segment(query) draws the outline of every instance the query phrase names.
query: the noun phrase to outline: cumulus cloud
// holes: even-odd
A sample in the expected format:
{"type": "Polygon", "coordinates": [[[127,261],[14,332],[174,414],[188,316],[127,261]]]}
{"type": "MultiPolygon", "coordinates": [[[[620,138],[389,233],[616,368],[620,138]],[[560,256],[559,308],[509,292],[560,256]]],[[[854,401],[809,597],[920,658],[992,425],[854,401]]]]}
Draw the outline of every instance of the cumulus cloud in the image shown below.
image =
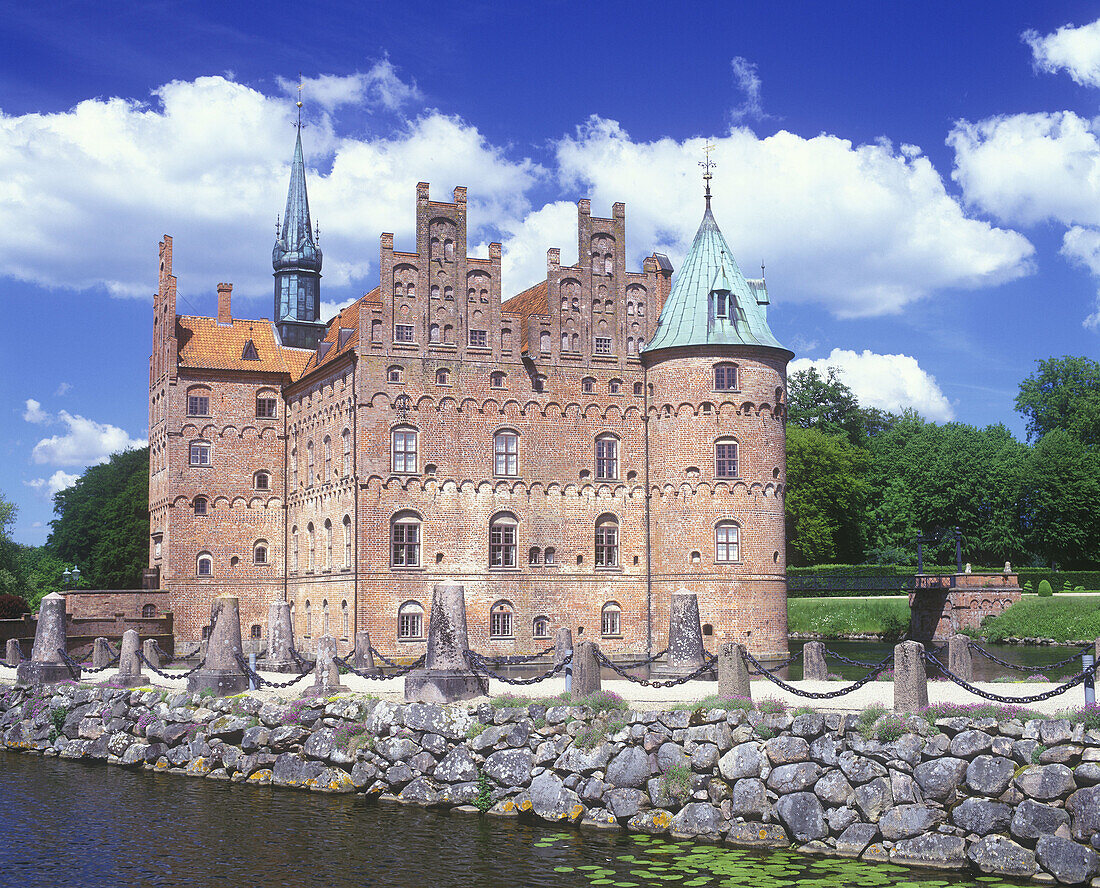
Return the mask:
{"type": "MultiPolygon", "coordinates": [[[[373,64],[369,71],[343,75],[324,74],[302,79],[302,94],[304,103],[311,106],[316,104],[329,111],[348,104],[364,105],[368,108],[377,107],[394,112],[405,105],[424,98],[414,81],[406,82],[399,77],[395,68],[387,57],[373,64]]],[[[288,95],[297,96],[299,83],[279,76],[277,81],[281,89],[288,95]]]]}
{"type": "MultiPolygon", "coordinates": [[[[1073,263],[1087,268],[1094,277],[1100,279],[1100,230],[1073,226],[1065,233],[1060,253],[1073,263]]],[[[1095,310],[1084,319],[1083,326],[1092,329],[1100,328],[1100,293],[1097,293],[1095,310]]]]}
{"type": "Polygon", "coordinates": [[[747,118],[758,119],[768,116],[763,113],[761,92],[762,83],[757,72],[757,64],[737,55],[731,61],[731,69],[735,84],[743,96],[743,101],[730,111],[732,122],[737,123],[747,118]]]}
{"type": "Polygon", "coordinates": [[[146,446],[148,441],[132,438],[121,428],[108,424],[96,422],[79,415],[75,415],[63,410],[58,415],[58,420],[67,427],[66,433],[41,439],[33,448],[32,457],[35,463],[65,466],[84,466],[107,462],[111,454],[128,449],[146,446]]]}
{"type": "Polygon", "coordinates": [[[72,388],[72,384],[62,381],[58,386],[55,392],[55,397],[61,397],[66,395],[72,388]]]}
{"type": "MultiPolygon", "coordinates": [[[[48,478],[39,478],[28,481],[23,481],[24,485],[50,498],[55,494],[75,484],[80,476],[75,474],[67,473],[62,470],[57,470],[48,478]]],[[[40,527],[41,523],[36,523],[32,526],[40,527]]]]}
{"type": "MultiPolygon", "coordinates": [[[[808,139],[783,131],[761,139],[745,128],[715,140],[714,212],[744,271],[751,274],[761,260],[767,260],[769,286],[777,303],[816,300],[842,318],[893,313],[943,287],[968,288],[996,285],[1030,273],[1033,247],[1022,235],[967,216],[928,159],[911,146],[899,152],[886,141],[861,146],[828,134],[808,139]]],[[[560,177],[565,186],[589,190],[595,212],[617,200],[627,200],[628,254],[635,263],[655,248],[679,260],[688,247],[702,215],[702,189],[697,166],[704,139],[636,141],[615,121],[594,117],[556,146],[560,177]]]]}
{"type": "Polygon", "coordinates": [[[1041,35],[1035,30],[1024,31],[1021,39],[1031,47],[1035,68],[1048,73],[1065,70],[1077,84],[1100,88],[1100,20],[1080,27],[1070,24],[1061,27],[1051,34],[1041,35]]]}
{"type": "Polygon", "coordinates": [[[50,418],[49,414],[42,410],[40,402],[34,399],[27,399],[25,402],[25,409],[23,415],[23,419],[27,422],[37,424],[42,424],[48,422],[50,418]]]}
{"type": "Polygon", "coordinates": [[[915,358],[902,354],[879,354],[866,350],[860,353],[835,347],[827,358],[815,359],[797,359],[791,362],[788,369],[789,374],[815,367],[823,376],[831,366],[837,368],[843,381],[851,388],[862,406],[898,412],[910,407],[926,418],[935,421],[947,421],[954,418],[954,410],[932,375],[921,368],[915,358]]]}

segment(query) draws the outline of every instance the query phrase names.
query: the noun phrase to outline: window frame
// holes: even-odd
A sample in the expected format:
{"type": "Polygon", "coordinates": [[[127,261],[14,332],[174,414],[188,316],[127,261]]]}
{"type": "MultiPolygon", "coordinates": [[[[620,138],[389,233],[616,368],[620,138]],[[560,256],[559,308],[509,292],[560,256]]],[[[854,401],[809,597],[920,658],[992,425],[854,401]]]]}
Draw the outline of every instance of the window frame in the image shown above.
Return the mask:
{"type": "Polygon", "coordinates": [[[518,534],[519,521],[515,515],[509,512],[501,512],[493,515],[489,523],[489,567],[493,570],[511,570],[517,568],[518,534]]]}
{"type": "Polygon", "coordinates": [[[620,523],[618,517],[612,513],[605,513],[597,518],[594,527],[594,566],[598,569],[616,569],[620,567],[620,523]]]}
{"type": "Polygon", "coordinates": [[[196,577],[207,578],[211,578],[214,576],[213,565],[213,558],[211,553],[207,551],[201,551],[196,557],[196,577]],[[204,563],[208,567],[203,571],[204,563]]]}
{"type": "Polygon", "coordinates": [[[421,565],[422,533],[423,518],[418,513],[408,510],[396,513],[390,520],[389,543],[391,568],[400,569],[419,569],[421,565]],[[410,539],[409,528],[414,531],[410,539]]]}
{"type": "Polygon", "coordinates": [[[502,371],[493,371],[490,375],[490,387],[493,389],[504,389],[506,386],[506,374],[502,371]]]}
{"type": "Polygon", "coordinates": [[[209,390],[203,389],[198,389],[205,394],[187,394],[187,416],[202,417],[209,417],[212,415],[210,409],[210,403],[211,399],[209,390]],[[200,402],[206,408],[202,411],[192,410],[194,401],[196,406],[200,406],[200,402]]]}
{"type": "Polygon", "coordinates": [[[394,342],[400,344],[415,344],[415,325],[402,323],[394,323],[394,342]]]}
{"type": "Polygon", "coordinates": [[[598,435],[594,442],[594,472],[596,480],[617,480],[619,476],[619,464],[620,458],[619,447],[620,441],[618,437],[610,433],[598,435]],[[610,448],[610,456],[606,452],[606,448],[610,448]]]}
{"type": "Polygon", "coordinates": [[[253,563],[256,565],[267,566],[271,563],[268,559],[269,551],[269,547],[266,540],[260,539],[253,543],[253,563]]]}
{"type": "Polygon", "coordinates": [[[258,491],[270,492],[271,488],[271,473],[266,470],[259,470],[254,474],[253,481],[253,488],[258,491]]]}
{"type": "Polygon", "coordinates": [[[622,607],[615,601],[607,601],[601,608],[601,638],[615,638],[622,637],[622,607]]]}
{"type": "Polygon", "coordinates": [[[596,356],[614,356],[613,343],[613,337],[597,336],[594,339],[594,347],[593,354],[596,356]]]}
{"type": "Polygon", "coordinates": [[[714,446],[714,475],[716,479],[734,480],[740,477],[740,463],[739,442],[735,438],[727,436],[716,440],[714,446]],[[722,450],[731,446],[733,450],[732,457],[722,450]]]}
{"type": "Polygon", "coordinates": [[[468,330],[468,347],[474,349],[489,349],[488,334],[488,329],[471,329],[468,330]]]}
{"type": "Polygon", "coordinates": [[[395,474],[412,475],[419,474],[419,465],[418,428],[407,425],[398,425],[391,430],[391,472],[395,474]],[[397,448],[400,435],[401,449],[397,448]],[[401,468],[398,468],[399,462],[399,453],[401,468]],[[409,468],[411,458],[412,469],[409,468]],[[411,439],[411,448],[408,446],[411,439]]]}
{"type": "Polygon", "coordinates": [[[730,362],[724,362],[713,365],[713,390],[717,392],[740,392],[740,369],[738,364],[730,362]],[[732,374],[732,385],[729,378],[732,374]]]}
{"type": "Polygon", "coordinates": [[[208,468],[212,466],[212,443],[208,441],[200,439],[196,439],[189,442],[189,467],[202,468],[208,468]]]}
{"type": "Polygon", "coordinates": [[[398,641],[424,641],[424,619],[425,611],[423,605],[413,599],[404,602],[399,606],[397,614],[397,630],[396,637],[398,641]],[[406,625],[417,630],[415,634],[405,631],[406,625]]]}
{"type": "Polygon", "coordinates": [[[493,434],[493,471],[494,477],[519,477],[519,432],[509,428],[499,430],[493,434]]]}
{"type": "Polygon", "coordinates": [[[514,607],[510,601],[502,599],[497,601],[491,606],[489,614],[489,640],[512,640],[516,637],[514,633],[515,615],[514,607]]]}
{"type": "Polygon", "coordinates": [[[277,400],[273,395],[266,394],[256,396],[256,417],[263,419],[276,419],[278,414],[277,407],[277,400]],[[271,413],[264,412],[269,408],[260,405],[269,405],[271,413]]]}
{"type": "Polygon", "coordinates": [[[532,621],[532,637],[535,639],[550,639],[550,621],[548,617],[544,615],[538,615],[532,621]]]}
{"type": "Polygon", "coordinates": [[[714,531],[715,548],[714,553],[715,562],[719,564],[736,564],[741,562],[740,543],[740,525],[732,519],[725,519],[715,524],[714,531]],[[731,541],[728,533],[733,530],[733,538],[731,541]]]}

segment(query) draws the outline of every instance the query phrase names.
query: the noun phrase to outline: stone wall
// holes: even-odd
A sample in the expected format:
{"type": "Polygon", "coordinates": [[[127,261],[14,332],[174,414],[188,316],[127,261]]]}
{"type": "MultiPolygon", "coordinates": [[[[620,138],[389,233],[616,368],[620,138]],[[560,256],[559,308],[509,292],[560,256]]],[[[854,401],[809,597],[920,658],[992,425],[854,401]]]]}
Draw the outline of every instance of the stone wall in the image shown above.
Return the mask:
{"type": "Polygon", "coordinates": [[[958,574],[949,576],[933,575],[920,575],[916,577],[915,589],[908,594],[911,611],[910,638],[924,642],[939,642],[959,633],[980,628],[982,621],[988,617],[998,615],[1020,599],[1022,594],[1016,574],[958,574]]]}

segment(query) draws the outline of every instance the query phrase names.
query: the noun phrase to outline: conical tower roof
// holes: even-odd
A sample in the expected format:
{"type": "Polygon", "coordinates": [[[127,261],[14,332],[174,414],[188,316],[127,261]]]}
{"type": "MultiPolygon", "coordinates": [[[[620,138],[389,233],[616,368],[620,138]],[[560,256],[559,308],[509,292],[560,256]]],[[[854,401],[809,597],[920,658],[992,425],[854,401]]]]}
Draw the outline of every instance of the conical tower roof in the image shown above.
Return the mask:
{"type": "Polygon", "coordinates": [[[655,333],[642,352],[648,356],[659,350],[690,346],[735,345],[761,346],[789,351],[776,340],[767,323],[766,310],[769,300],[763,279],[749,280],[744,277],[712,213],[708,192],[705,213],[692,245],[681,267],[660,315],[655,333]]]}
{"type": "Polygon", "coordinates": [[[295,146],[285,211],[279,235],[273,250],[273,266],[276,271],[286,268],[295,268],[312,271],[320,271],[322,263],[322,252],[315,242],[310,215],[300,125],[295,146]]]}

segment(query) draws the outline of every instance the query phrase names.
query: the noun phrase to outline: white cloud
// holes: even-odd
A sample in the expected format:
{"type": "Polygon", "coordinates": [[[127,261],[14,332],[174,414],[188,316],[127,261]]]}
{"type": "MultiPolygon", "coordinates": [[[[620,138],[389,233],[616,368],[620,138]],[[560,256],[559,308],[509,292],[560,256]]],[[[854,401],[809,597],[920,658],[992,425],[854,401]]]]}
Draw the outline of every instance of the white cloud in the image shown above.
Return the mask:
{"type": "MultiPolygon", "coordinates": [[[[761,259],[767,262],[769,286],[777,304],[805,301],[823,302],[836,316],[869,316],[893,313],[941,288],[970,288],[996,285],[1030,273],[1033,247],[1022,235],[967,216],[928,159],[911,148],[898,154],[888,142],[857,146],[836,136],[821,135],[808,140],[785,131],[760,139],[746,129],[734,129],[724,138],[714,139],[718,168],[713,182],[715,215],[745,272],[752,275],[761,259]]],[[[655,248],[681,259],[702,216],[702,187],[696,162],[702,157],[703,138],[636,142],[614,121],[593,117],[571,137],[563,139],[556,147],[561,179],[567,187],[590,188],[594,213],[617,200],[627,200],[628,253],[634,263],[655,248]]]]}
{"type": "Polygon", "coordinates": [[[72,388],[71,384],[63,381],[58,386],[55,392],[55,397],[61,397],[66,395],[72,388]]]}
{"type": "Polygon", "coordinates": [[[42,410],[40,402],[34,399],[27,399],[25,402],[25,409],[23,415],[23,419],[27,422],[37,424],[42,424],[48,422],[50,418],[49,414],[42,410]]]}
{"type": "Polygon", "coordinates": [[[326,323],[330,320],[335,317],[338,312],[352,303],[358,297],[350,297],[343,300],[335,301],[322,300],[320,306],[320,316],[326,323]]]}
{"type": "MultiPolygon", "coordinates": [[[[1065,233],[1060,253],[1072,262],[1087,268],[1094,277],[1100,279],[1100,231],[1074,225],[1065,233]]],[[[1092,329],[1100,328],[1100,293],[1097,293],[1095,310],[1084,319],[1083,326],[1092,329]]]]}
{"type": "Polygon", "coordinates": [[[762,84],[757,72],[757,64],[739,56],[731,58],[731,69],[737,87],[744,96],[743,101],[730,112],[732,120],[737,123],[746,118],[761,118],[765,117],[762,106],[761,90],[762,84]]]}
{"type": "Polygon", "coordinates": [[[850,387],[862,406],[897,412],[910,407],[926,418],[935,421],[948,421],[954,418],[953,408],[932,376],[920,367],[916,359],[905,354],[877,354],[867,350],[860,353],[835,347],[826,359],[797,359],[791,362],[788,369],[789,374],[814,367],[824,375],[830,367],[837,367],[844,383],[850,387]]]}
{"type": "Polygon", "coordinates": [[[1035,68],[1048,73],[1055,73],[1064,69],[1076,83],[1087,86],[1100,87],[1100,20],[1080,27],[1071,24],[1060,27],[1055,32],[1042,36],[1036,30],[1028,30],[1021,35],[1024,42],[1031,46],[1035,68]]]}
{"type": "MultiPolygon", "coordinates": [[[[24,485],[50,498],[58,492],[72,486],[79,479],[79,475],[57,470],[48,478],[39,478],[28,481],[23,481],[24,485]]],[[[40,527],[41,523],[36,523],[31,526],[40,527]]]]}
{"type": "Polygon", "coordinates": [[[67,426],[67,433],[42,439],[33,447],[32,456],[35,463],[68,466],[78,465],[83,466],[107,462],[111,454],[128,449],[146,446],[147,441],[131,438],[123,429],[109,424],[99,423],[78,415],[74,415],[62,410],[58,415],[58,419],[67,426]]]}
{"type": "MultiPolygon", "coordinates": [[[[369,71],[343,75],[322,74],[316,77],[302,78],[302,100],[307,108],[316,104],[329,111],[344,105],[354,104],[394,111],[409,103],[421,100],[423,96],[414,81],[407,83],[401,80],[389,59],[385,58],[375,63],[369,71]]],[[[281,77],[276,80],[286,95],[298,96],[298,82],[281,77]]]]}

